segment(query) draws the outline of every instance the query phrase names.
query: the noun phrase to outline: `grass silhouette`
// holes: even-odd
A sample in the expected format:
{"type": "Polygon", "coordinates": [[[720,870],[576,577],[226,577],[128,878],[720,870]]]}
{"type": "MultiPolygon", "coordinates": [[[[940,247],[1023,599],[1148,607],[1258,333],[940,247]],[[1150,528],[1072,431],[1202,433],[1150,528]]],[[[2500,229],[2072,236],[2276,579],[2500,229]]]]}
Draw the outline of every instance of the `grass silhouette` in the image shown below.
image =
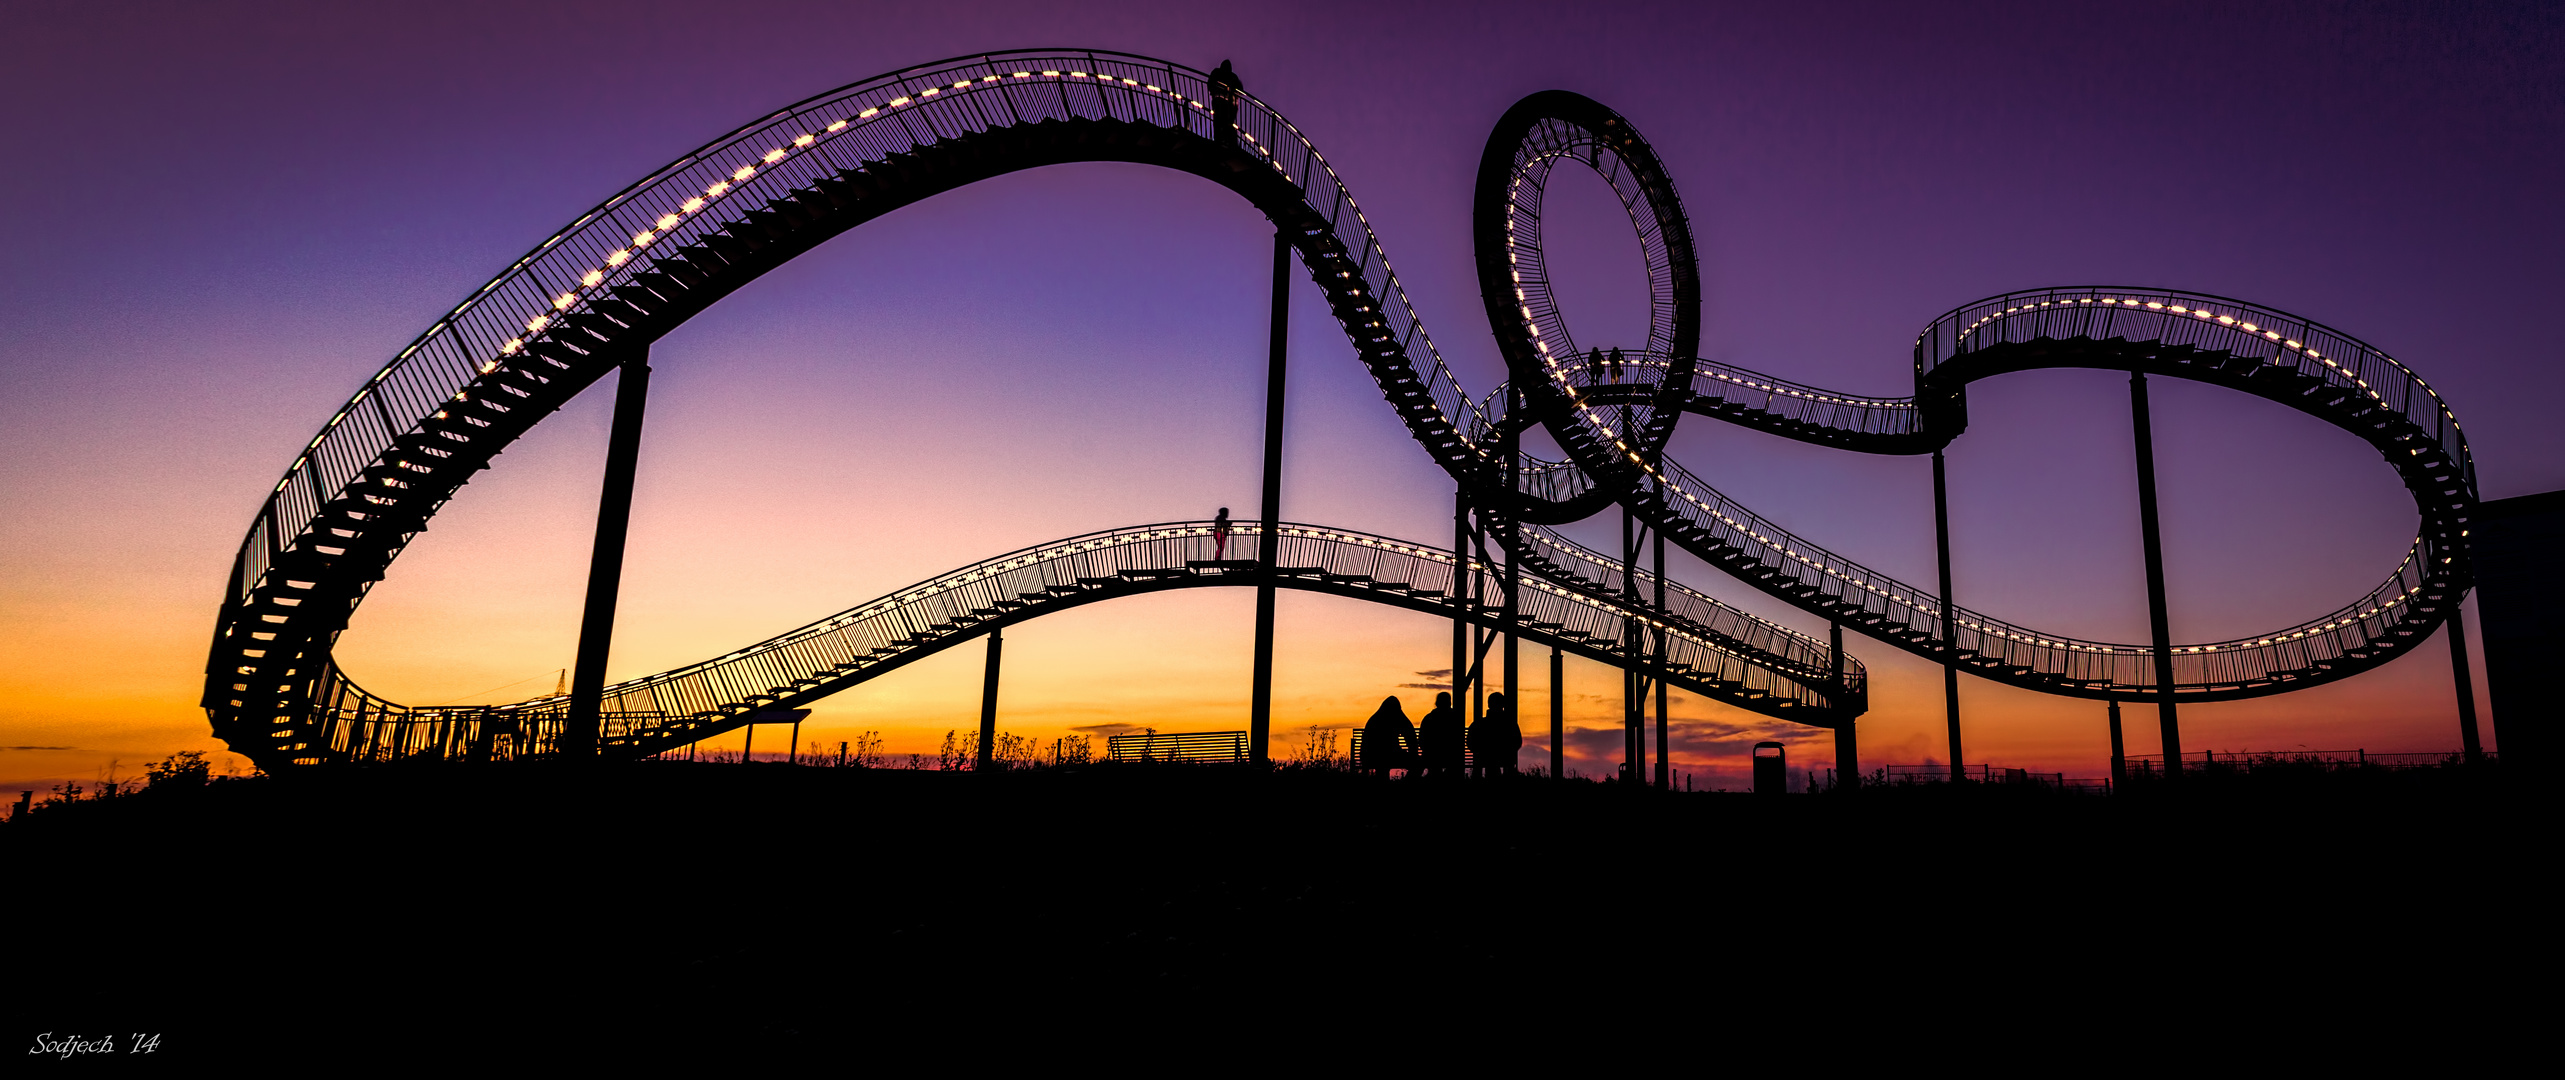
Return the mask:
{"type": "MultiPolygon", "coordinates": [[[[1068,1010],[1307,1009],[1345,996],[1490,995],[1525,1003],[1617,985],[1634,933],[1654,965],[1695,974],[1668,991],[1742,1010],[1835,985],[1845,968],[1948,940],[2037,967],[2125,955],[2140,936],[2230,940],[2249,916],[2255,937],[2340,942],[2414,937],[2416,912],[2469,911],[2489,923],[2529,918],[2544,830],[2532,799],[2489,770],[2300,773],[2264,768],[2102,799],[2024,785],[1915,785],[1840,797],[1670,793],[1524,777],[1443,784],[1384,781],[1346,771],[1315,735],[1298,760],[1265,771],[1222,765],[1051,763],[1015,744],[1002,772],[648,762],[617,768],[508,767],[329,771],[151,787],[112,799],[65,802],[0,827],[0,876],[35,883],[118,852],[147,858],[129,887],[15,889],[21,965],[31,971],[114,970],[114,978],[56,979],[18,1011],[37,1030],[170,1028],[167,1056],[278,1024],[275,1003],[327,999],[366,1006],[293,1022],[299,1048],[351,1052],[461,1038],[540,1041],[567,1026],[601,1045],[658,1045],[661,1014],[754,990],[723,1028],[737,1038],[819,1046],[998,994],[1016,1019],[1068,1010]],[[520,1019],[532,1026],[490,1030],[496,999],[520,1019]]],[[[2323,986],[2347,976],[2313,954],[2254,969],[2323,986]]],[[[2393,963],[2467,963],[2464,951],[2405,951],[2393,963]]],[[[2377,950],[2360,950],[2361,986],[2391,973],[2377,950]]]]}

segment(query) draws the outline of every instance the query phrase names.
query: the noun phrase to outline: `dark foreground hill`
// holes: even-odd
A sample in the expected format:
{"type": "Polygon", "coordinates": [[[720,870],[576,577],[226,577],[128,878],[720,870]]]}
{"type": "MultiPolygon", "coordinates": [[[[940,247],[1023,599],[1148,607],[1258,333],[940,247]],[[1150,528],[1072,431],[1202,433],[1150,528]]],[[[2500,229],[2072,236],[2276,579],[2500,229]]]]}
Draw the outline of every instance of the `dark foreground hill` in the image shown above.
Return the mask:
{"type": "Polygon", "coordinates": [[[1657,794],[1588,783],[1379,781],[1332,771],[1110,766],[989,774],[654,763],[627,768],[326,772],[214,784],[43,811],[0,829],[11,926],[9,1014],[24,1032],[166,1032],[161,1052],[276,1061],[308,1055],[661,1054],[818,1053],[923,1039],[972,1054],[1009,1042],[1226,1039],[1324,1059],[1341,1040],[1460,1039],[1574,1050],[1623,1044],[1822,1048],[1945,1017],[1926,1042],[2090,1033],[2102,1040],[2155,1040],[2189,1027],[2290,1033],[2318,1026],[2459,1036],[2526,1004],[2503,986],[2546,947],[2544,880],[2555,852],[2541,804],[2484,776],[2212,788],[2111,797],[1976,787],[1866,791],[1854,797],[1657,794]]]}

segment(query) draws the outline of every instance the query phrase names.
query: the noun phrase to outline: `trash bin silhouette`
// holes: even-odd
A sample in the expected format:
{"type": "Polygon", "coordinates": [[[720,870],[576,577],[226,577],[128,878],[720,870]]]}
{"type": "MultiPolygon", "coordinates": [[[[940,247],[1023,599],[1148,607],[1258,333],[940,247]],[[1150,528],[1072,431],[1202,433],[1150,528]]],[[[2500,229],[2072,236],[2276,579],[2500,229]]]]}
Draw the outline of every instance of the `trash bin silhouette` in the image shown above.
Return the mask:
{"type": "Polygon", "coordinates": [[[1785,793],[1787,784],[1786,753],[1782,743],[1766,741],[1753,746],[1753,791],[1759,795],[1781,795],[1785,793]]]}

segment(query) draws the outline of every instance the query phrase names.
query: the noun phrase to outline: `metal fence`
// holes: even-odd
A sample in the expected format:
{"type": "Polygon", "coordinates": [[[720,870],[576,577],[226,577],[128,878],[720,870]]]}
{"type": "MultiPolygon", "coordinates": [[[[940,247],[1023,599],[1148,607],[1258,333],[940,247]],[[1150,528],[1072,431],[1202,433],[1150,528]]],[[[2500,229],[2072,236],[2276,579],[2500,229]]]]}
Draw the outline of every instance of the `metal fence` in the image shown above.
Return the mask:
{"type": "MultiPolygon", "coordinates": [[[[2071,778],[2062,773],[2038,772],[2022,768],[2011,768],[1982,763],[1974,767],[1963,766],[1957,779],[1971,783],[2052,789],[2069,792],[2107,794],[2113,787],[2108,778],[2071,778]]],[[[1881,767],[1888,782],[1893,785],[1948,783],[1954,781],[1953,770],[1947,764],[1893,764],[1881,767]]]]}
{"type": "MultiPolygon", "coordinates": [[[[2242,772],[2279,769],[2296,771],[2397,770],[2458,768],[2469,764],[2461,751],[2373,753],[2357,748],[2346,750],[2298,750],[2271,752],[2205,750],[2181,754],[2184,772],[2207,770],[2242,772]]],[[[2130,755],[2124,759],[2131,773],[2155,774],[2164,768],[2163,755],[2130,755]]],[[[2494,751],[2482,751],[2480,760],[2493,763],[2500,756],[2494,751]]]]}

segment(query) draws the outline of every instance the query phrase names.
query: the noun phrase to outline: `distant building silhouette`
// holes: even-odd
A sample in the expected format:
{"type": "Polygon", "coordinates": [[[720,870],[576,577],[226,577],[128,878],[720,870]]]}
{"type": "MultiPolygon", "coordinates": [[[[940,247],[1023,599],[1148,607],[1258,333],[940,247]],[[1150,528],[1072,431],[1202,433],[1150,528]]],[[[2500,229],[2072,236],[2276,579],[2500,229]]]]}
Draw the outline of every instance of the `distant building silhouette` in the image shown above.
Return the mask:
{"type": "Polygon", "coordinates": [[[2508,762],[2537,755],[2537,728],[2554,723],[2560,712],[2558,691],[2565,678],[2558,659],[2565,654],[2565,628],[2544,615],[2565,602],[2565,584],[2552,571],[2552,556],[2565,545],[2565,490],[2483,502],[2473,520],[2479,615],[2496,747],[2508,762]]]}

